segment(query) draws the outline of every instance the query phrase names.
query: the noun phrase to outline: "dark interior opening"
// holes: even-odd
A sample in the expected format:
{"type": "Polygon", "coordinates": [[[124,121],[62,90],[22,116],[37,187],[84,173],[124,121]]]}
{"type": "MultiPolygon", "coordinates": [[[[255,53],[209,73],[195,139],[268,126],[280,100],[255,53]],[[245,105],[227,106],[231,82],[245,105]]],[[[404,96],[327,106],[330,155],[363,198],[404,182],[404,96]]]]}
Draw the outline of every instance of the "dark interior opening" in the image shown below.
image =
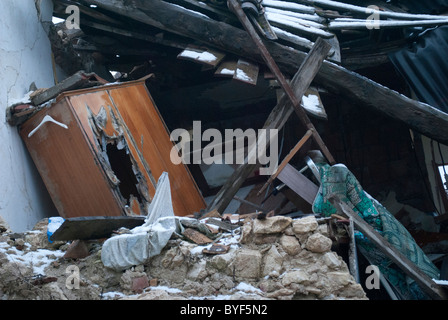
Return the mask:
{"type": "Polygon", "coordinates": [[[141,202],[141,198],[137,188],[138,181],[133,171],[132,163],[129,155],[126,151],[126,148],[119,150],[115,144],[108,143],[106,151],[109,159],[110,166],[117,177],[120,181],[119,185],[119,189],[121,194],[126,200],[128,205],[130,204],[131,195],[137,198],[139,202],[141,202]]]}

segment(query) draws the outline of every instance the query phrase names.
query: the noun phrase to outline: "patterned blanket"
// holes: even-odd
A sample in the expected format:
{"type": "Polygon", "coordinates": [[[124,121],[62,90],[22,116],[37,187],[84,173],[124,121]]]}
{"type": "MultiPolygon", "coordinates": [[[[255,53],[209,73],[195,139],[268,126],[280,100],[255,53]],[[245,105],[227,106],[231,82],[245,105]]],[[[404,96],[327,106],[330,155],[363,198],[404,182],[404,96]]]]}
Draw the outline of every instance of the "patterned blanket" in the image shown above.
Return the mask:
{"type": "MultiPolygon", "coordinates": [[[[339,164],[332,166],[325,163],[316,163],[320,173],[321,181],[319,191],[313,203],[313,212],[329,216],[338,212],[329,201],[330,196],[336,195],[349,206],[372,227],[377,231],[393,246],[413,262],[426,274],[432,279],[439,279],[440,272],[424,253],[407,230],[386,208],[364,191],[354,175],[343,165],[339,164]]],[[[382,274],[404,299],[423,299],[427,298],[415,282],[393,263],[361,233],[357,231],[355,235],[357,245],[362,254],[373,264],[377,265],[382,274]]]]}

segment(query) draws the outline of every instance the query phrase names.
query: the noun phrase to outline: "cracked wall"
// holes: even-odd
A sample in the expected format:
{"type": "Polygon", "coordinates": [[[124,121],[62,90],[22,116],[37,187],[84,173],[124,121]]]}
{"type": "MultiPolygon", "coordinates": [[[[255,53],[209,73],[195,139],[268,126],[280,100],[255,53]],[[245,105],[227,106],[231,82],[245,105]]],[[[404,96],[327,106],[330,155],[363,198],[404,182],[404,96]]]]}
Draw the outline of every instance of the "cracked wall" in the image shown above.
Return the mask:
{"type": "Polygon", "coordinates": [[[20,1],[3,1],[0,13],[0,62],[2,73],[0,80],[0,121],[4,124],[0,126],[0,139],[2,143],[0,149],[1,164],[0,169],[0,214],[8,223],[14,231],[22,231],[30,228],[39,220],[46,216],[55,215],[55,209],[36,169],[18,133],[17,128],[8,125],[5,118],[6,108],[24,97],[29,92],[30,84],[34,81],[38,88],[47,88],[54,85],[53,71],[51,57],[51,46],[43,26],[51,21],[52,11],[52,0],[22,0],[20,1]]]}

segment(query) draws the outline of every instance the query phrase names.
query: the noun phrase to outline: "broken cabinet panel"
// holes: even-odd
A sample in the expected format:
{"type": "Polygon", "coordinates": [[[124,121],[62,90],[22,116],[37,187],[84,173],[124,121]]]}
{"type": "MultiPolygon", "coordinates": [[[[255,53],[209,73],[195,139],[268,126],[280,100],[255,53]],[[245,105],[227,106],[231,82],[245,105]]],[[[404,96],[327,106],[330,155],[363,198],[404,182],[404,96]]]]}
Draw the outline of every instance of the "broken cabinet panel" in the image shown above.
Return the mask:
{"type": "Polygon", "coordinates": [[[60,215],[65,218],[76,216],[91,216],[95,215],[114,216],[122,215],[122,210],[117,204],[115,196],[98,164],[95,154],[86,139],[83,129],[79,125],[76,113],[70,106],[68,100],[63,100],[48,109],[44,109],[25,123],[21,130],[21,135],[60,215]],[[68,129],[51,122],[47,122],[31,135],[32,131],[41,124],[46,116],[50,116],[57,121],[66,125],[68,129]]]}
{"type": "Polygon", "coordinates": [[[193,213],[205,208],[206,204],[188,169],[184,164],[176,165],[171,162],[170,154],[173,143],[170,139],[169,133],[143,81],[138,81],[66,92],[60,95],[52,106],[41,111],[23,125],[21,129],[21,135],[34,161],[61,216],[65,218],[87,216],[145,215],[155,191],[157,180],[165,170],[171,178],[171,190],[174,212],[181,216],[193,213]],[[55,120],[42,123],[45,117],[55,120]]]}

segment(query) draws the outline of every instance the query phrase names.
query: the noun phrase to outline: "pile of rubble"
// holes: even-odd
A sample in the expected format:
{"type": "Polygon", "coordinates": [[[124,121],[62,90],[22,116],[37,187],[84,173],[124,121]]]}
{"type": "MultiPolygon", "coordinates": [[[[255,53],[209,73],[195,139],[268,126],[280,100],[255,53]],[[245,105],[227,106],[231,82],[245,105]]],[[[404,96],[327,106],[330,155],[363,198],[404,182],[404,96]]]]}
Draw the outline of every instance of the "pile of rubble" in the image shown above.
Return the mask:
{"type": "Polygon", "coordinates": [[[12,233],[4,226],[0,235],[0,299],[91,300],[108,299],[189,300],[255,300],[272,299],[276,300],[305,299],[367,299],[361,285],[355,282],[342,258],[332,251],[332,242],[328,236],[327,223],[318,221],[314,216],[293,219],[285,216],[275,216],[262,219],[248,218],[231,232],[224,232],[212,243],[202,245],[172,237],[159,255],[153,257],[145,264],[132,267],[123,271],[117,271],[104,267],[101,258],[102,240],[64,242],[60,241],[49,243],[47,233],[48,219],[40,221],[33,230],[22,234],[12,233]]]}

